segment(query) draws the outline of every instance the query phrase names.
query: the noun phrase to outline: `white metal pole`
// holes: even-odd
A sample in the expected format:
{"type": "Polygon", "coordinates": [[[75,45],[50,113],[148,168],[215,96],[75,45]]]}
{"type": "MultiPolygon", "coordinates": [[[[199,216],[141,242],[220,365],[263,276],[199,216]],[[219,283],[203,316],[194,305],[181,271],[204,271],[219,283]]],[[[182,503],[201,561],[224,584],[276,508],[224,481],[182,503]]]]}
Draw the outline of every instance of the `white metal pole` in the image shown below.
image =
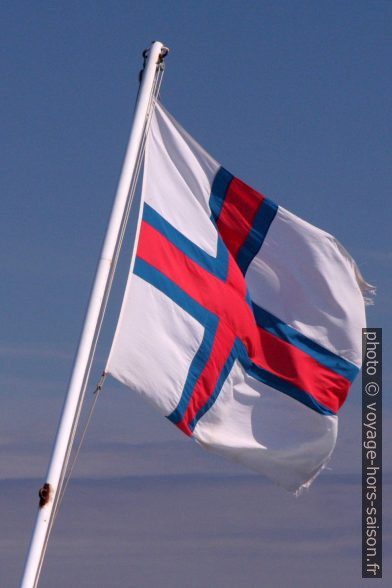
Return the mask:
{"type": "Polygon", "coordinates": [[[134,175],[154,85],[157,68],[163,48],[162,42],[154,42],[150,47],[135,109],[133,123],[124,162],[93,285],[70,381],[47,474],[46,483],[41,491],[41,501],[25,565],[21,588],[35,588],[38,582],[48,538],[51,528],[56,500],[61,489],[61,481],[73,439],[75,418],[84,394],[95,348],[97,327],[104,303],[119,234],[127,204],[130,187],[134,175]]]}

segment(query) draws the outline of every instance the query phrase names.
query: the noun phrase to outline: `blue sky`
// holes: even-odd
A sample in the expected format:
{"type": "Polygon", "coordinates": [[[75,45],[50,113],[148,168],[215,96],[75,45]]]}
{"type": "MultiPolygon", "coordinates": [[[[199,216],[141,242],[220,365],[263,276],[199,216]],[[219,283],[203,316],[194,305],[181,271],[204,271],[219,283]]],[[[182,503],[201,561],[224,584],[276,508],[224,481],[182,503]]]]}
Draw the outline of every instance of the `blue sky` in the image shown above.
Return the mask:
{"type": "MultiPolygon", "coordinates": [[[[0,542],[13,547],[3,566],[2,586],[15,585],[33,522],[36,490],[45,470],[128,137],[143,49],[157,38],[170,47],[161,95],[165,105],[210,153],[230,171],[298,215],[336,235],[356,259],[366,279],[378,287],[375,305],[368,309],[368,325],[384,327],[384,380],[386,393],[392,377],[387,361],[391,348],[390,310],[392,249],[389,229],[392,220],[390,203],[392,130],[390,117],[392,4],[384,1],[306,2],[169,1],[165,2],[4,2],[1,12],[3,34],[2,75],[4,88],[0,113],[2,128],[1,214],[2,326],[0,341],[2,411],[0,418],[1,467],[0,480],[21,499],[24,508],[7,510],[9,530],[0,542]]],[[[134,501],[132,476],[157,476],[153,500],[165,506],[165,496],[187,480],[201,480],[175,504],[189,512],[193,504],[216,522],[216,534],[205,531],[214,556],[198,557],[213,576],[213,586],[237,586],[240,568],[226,575],[233,549],[239,548],[248,567],[244,586],[256,586],[262,566],[271,581],[286,586],[314,586],[316,575],[308,550],[317,543],[319,564],[336,587],[360,582],[359,540],[360,386],[357,381],[341,416],[341,436],[330,467],[296,508],[286,496],[232,466],[221,464],[188,443],[130,392],[108,380],[75,478],[88,494],[95,479],[90,508],[92,515],[106,497],[113,510],[100,520],[104,528],[111,519],[120,521],[128,487],[134,501]],[[239,509],[243,516],[234,526],[226,521],[224,507],[216,517],[208,497],[214,484],[231,477],[236,480],[224,498],[228,511],[239,509]],[[265,550],[266,537],[254,540],[252,528],[262,529],[259,514],[272,525],[277,512],[288,517],[284,529],[265,550]],[[347,520],[339,558],[333,548],[343,531],[329,521],[324,500],[330,505],[331,495],[340,517],[347,520]],[[304,530],[302,550],[286,552],[297,528],[304,530]],[[260,512],[254,513],[254,502],[244,498],[254,491],[262,497],[260,512]],[[325,571],[333,565],[340,571],[335,579],[325,571]],[[282,568],[293,565],[293,577],[283,575],[282,568]],[[325,524],[329,531],[317,538],[316,530],[325,524]],[[238,483],[241,487],[241,505],[235,503],[238,483]],[[295,562],[308,560],[310,573],[295,562]],[[249,541],[254,547],[254,558],[247,551],[249,541]],[[119,500],[110,500],[118,485],[119,500]],[[261,506],[267,500],[268,516],[261,506]]],[[[158,529],[170,553],[156,551],[148,578],[160,578],[170,564],[185,573],[187,562],[197,565],[197,546],[203,542],[202,528],[185,543],[183,558],[175,521],[171,535],[162,518],[158,529]]],[[[93,370],[93,385],[105,361],[121,299],[129,253],[129,238],[125,245],[93,370]]],[[[48,557],[45,585],[59,572],[59,545],[67,545],[80,501],[72,511],[72,498],[64,501],[64,519],[54,537],[52,568],[48,557]]],[[[128,562],[125,553],[102,563],[116,585],[123,585],[128,562]]],[[[70,546],[72,568],[82,574],[84,586],[95,585],[70,546]]],[[[133,541],[131,524],[118,530],[132,552],[133,541]]],[[[94,552],[94,533],[85,536],[84,550],[94,552]]],[[[392,403],[385,392],[384,423],[389,419],[392,403]]],[[[145,549],[155,549],[148,534],[144,535],[145,549]]],[[[391,446],[388,430],[384,425],[385,447],[391,446]]],[[[171,571],[166,585],[177,586],[171,571]]],[[[385,450],[385,469],[391,470],[385,450]]],[[[63,586],[72,584],[65,574],[63,586]]]]}

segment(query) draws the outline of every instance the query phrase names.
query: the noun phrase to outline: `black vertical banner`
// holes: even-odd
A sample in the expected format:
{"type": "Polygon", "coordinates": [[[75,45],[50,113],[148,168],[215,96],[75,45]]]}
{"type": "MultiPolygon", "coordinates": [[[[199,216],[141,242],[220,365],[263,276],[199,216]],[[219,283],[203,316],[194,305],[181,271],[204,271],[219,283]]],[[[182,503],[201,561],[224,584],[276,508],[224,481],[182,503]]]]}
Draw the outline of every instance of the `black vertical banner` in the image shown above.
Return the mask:
{"type": "Polygon", "coordinates": [[[382,328],[367,328],[362,330],[363,359],[362,372],[362,578],[382,578],[382,572],[382,328]]]}

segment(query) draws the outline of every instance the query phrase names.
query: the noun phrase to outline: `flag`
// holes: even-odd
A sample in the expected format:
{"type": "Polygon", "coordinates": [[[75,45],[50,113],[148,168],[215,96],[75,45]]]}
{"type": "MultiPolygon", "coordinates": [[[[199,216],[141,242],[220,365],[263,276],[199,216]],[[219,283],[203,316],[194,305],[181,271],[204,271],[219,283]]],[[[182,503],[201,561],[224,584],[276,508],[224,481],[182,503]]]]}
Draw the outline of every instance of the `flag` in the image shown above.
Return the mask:
{"type": "Polygon", "coordinates": [[[158,102],[153,115],[146,146],[142,198],[144,204],[139,224],[136,257],[132,262],[119,319],[106,368],[107,372],[148,399],[167,419],[205,448],[263,474],[288,490],[295,491],[309,485],[328,460],[334,448],[337,434],[337,414],[361,365],[361,330],[365,325],[364,295],[369,288],[351,257],[333,236],[303,220],[264,196],[230,173],[212,158],[158,102]]]}

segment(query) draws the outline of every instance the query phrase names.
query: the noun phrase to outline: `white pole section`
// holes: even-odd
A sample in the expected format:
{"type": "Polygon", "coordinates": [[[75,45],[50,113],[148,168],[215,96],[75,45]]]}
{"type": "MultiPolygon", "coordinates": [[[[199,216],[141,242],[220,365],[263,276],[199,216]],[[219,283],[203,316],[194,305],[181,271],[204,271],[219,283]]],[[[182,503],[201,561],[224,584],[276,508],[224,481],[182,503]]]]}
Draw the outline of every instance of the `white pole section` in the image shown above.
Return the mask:
{"type": "Polygon", "coordinates": [[[40,492],[40,505],[25,565],[21,588],[35,588],[37,585],[61,485],[74,436],[74,425],[86,386],[96,342],[96,335],[110,277],[112,265],[127,203],[129,191],[135,172],[139,151],[146,125],[146,121],[163,46],[161,42],[154,42],[150,48],[143,75],[135,109],[133,123],[124,162],[93,285],[66,397],[48,470],[46,482],[40,492]]]}

